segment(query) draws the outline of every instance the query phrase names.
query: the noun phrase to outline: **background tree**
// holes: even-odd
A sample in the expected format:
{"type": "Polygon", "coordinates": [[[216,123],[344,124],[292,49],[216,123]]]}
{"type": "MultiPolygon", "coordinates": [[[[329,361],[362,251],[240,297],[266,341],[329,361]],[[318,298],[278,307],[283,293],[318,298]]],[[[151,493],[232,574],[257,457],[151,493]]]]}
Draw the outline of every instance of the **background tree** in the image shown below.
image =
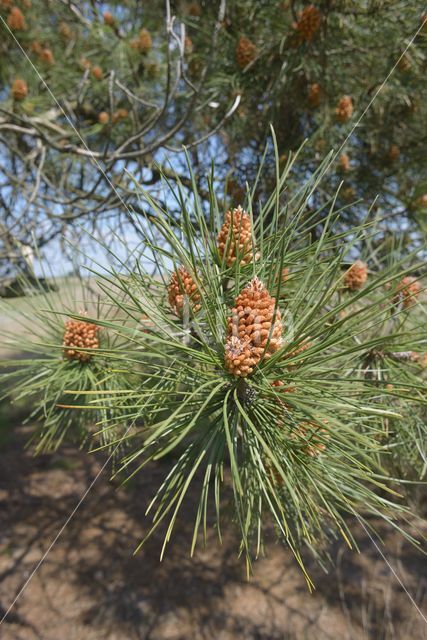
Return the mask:
{"type": "MultiPolygon", "coordinates": [[[[378,196],[377,208],[388,219],[388,232],[406,225],[410,240],[425,222],[427,181],[424,157],[426,109],[425,92],[426,30],[423,26],[423,2],[384,2],[379,0],[303,2],[251,2],[247,0],[204,2],[84,2],[33,0],[2,0],[0,12],[2,33],[0,73],[1,90],[0,139],[2,158],[0,200],[1,209],[0,252],[3,271],[9,269],[12,259],[28,258],[34,235],[41,248],[56,239],[79,235],[81,225],[104,237],[108,226],[121,233],[141,233],[128,211],[142,212],[129,173],[160,198],[161,183],[159,166],[172,182],[178,178],[189,187],[182,159],[182,143],[190,150],[200,193],[213,156],[217,158],[222,170],[218,175],[235,204],[245,199],[245,182],[255,177],[271,122],[275,125],[283,163],[309,138],[288,181],[298,183],[312,173],[330,148],[341,151],[324,179],[316,207],[345,179],[340,198],[345,204],[363,198],[342,219],[351,222],[366,211],[366,204],[378,196]],[[339,149],[360,118],[360,125],[339,149]],[[364,109],[381,88],[366,114],[364,109]]],[[[256,196],[261,197],[270,190],[274,174],[273,156],[267,158],[256,196]]]]}

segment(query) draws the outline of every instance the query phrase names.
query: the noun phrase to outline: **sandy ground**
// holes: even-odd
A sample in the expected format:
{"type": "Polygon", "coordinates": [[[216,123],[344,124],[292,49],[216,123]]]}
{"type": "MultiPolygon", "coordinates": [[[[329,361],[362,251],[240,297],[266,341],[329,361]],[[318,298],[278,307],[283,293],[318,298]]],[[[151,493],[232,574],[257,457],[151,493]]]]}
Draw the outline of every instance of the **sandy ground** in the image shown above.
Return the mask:
{"type": "MultiPolygon", "coordinates": [[[[328,574],[311,564],[316,590],[311,596],[289,552],[273,542],[268,546],[267,555],[256,563],[254,577],[247,582],[243,562],[236,555],[236,539],[231,530],[225,530],[223,545],[219,546],[213,532],[209,536],[207,550],[198,550],[192,560],[189,555],[195,497],[191,495],[165,560],[159,564],[160,536],[156,536],[134,557],[132,553],[147,527],[143,512],[151,492],[165,472],[165,463],[149,468],[129,489],[117,489],[103,473],[19,599],[0,629],[1,640],[182,640],[193,639],[301,640],[381,639],[420,640],[427,638],[427,626],[372,544],[355,525],[355,533],[362,551],[360,555],[350,551],[339,541],[330,551],[336,565],[328,574]]],[[[3,438],[0,455],[0,609],[5,611],[103,464],[102,456],[85,454],[68,445],[58,454],[34,458],[30,449],[23,449],[30,429],[18,427],[8,440],[3,438]]],[[[387,557],[420,607],[427,613],[427,559],[388,527],[382,527],[387,557]]]]}

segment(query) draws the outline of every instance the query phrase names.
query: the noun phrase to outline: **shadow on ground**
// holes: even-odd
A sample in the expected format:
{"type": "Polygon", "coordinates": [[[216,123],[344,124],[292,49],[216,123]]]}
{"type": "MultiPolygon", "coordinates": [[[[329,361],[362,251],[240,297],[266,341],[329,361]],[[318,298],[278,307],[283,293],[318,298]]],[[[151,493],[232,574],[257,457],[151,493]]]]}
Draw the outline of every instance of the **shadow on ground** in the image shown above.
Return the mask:
{"type": "MultiPolygon", "coordinates": [[[[289,552],[279,545],[269,544],[267,555],[255,564],[255,577],[246,582],[244,563],[236,556],[237,540],[231,531],[223,531],[223,545],[219,546],[214,532],[209,532],[207,549],[199,549],[193,559],[189,557],[195,499],[191,494],[165,559],[159,564],[161,537],[157,533],[135,557],[132,552],[146,531],[145,508],[153,489],[164,475],[165,467],[160,464],[143,473],[129,490],[117,490],[103,473],[15,605],[0,631],[3,640],[182,640],[193,639],[298,640],[302,639],[329,640],[343,639],[402,640],[427,638],[422,618],[371,542],[355,523],[355,532],[362,554],[351,552],[339,541],[329,550],[336,566],[327,574],[313,564],[311,570],[317,589],[311,596],[289,552]]],[[[0,607],[5,611],[103,464],[103,457],[89,456],[70,446],[58,454],[34,458],[30,449],[23,449],[29,434],[28,428],[19,427],[2,445],[0,452],[0,607]]],[[[384,538],[387,557],[420,607],[425,607],[427,596],[427,563],[425,557],[393,531],[383,526],[381,532],[384,538]]]]}

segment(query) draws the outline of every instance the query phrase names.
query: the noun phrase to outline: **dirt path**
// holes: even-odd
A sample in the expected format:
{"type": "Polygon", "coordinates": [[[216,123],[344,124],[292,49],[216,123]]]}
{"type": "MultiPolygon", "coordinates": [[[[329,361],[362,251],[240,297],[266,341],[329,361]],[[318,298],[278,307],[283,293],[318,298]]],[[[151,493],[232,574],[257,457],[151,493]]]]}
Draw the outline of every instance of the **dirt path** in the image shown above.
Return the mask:
{"type": "MultiPolygon", "coordinates": [[[[301,640],[383,639],[420,640],[427,637],[426,626],[370,542],[360,531],[356,532],[363,554],[352,553],[339,542],[330,550],[337,567],[328,575],[313,566],[311,571],[318,589],[311,596],[289,553],[279,545],[269,544],[268,556],[256,562],[254,579],[247,583],[243,563],[236,557],[236,541],[230,532],[225,532],[223,547],[219,547],[212,533],[207,550],[199,550],[191,560],[188,553],[193,513],[190,503],[165,560],[159,564],[160,537],[154,537],[137,556],[131,555],[146,526],[143,515],[151,488],[165,472],[161,465],[149,469],[130,489],[117,491],[104,473],[0,629],[1,640],[233,640],[301,640]]],[[[29,432],[21,427],[0,452],[0,607],[6,608],[102,464],[102,459],[87,455],[70,447],[57,455],[32,458],[31,451],[22,449],[29,432]]],[[[389,559],[422,607],[427,603],[427,560],[392,531],[383,529],[389,559]]]]}

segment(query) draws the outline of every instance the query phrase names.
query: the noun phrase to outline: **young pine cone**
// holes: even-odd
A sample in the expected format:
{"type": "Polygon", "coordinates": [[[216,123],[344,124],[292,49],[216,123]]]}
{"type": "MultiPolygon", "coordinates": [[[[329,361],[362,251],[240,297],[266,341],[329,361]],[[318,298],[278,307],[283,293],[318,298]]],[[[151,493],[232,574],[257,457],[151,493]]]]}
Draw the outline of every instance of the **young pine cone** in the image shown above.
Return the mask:
{"type": "Polygon", "coordinates": [[[366,264],[360,260],[357,260],[347,271],[344,276],[344,286],[351,291],[355,291],[361,288],[366,283],[368,275],[368,269],[366,264]]]}
{"type": "MultiPolygon", "coordinates": [[[[225,254],[225,264],[230,267],[239,259],[240,264],[247,264],[253,261],[254,258],[252,236],[252,227],[250,217],[239,204],[239,207],[227,212],[225,217],[225,221],[221,228],[218,238],[218,250],[222,259],[225,254]]],[[[255,255],[256,260],[259,255],[255,255]]]]}
{"type": "Polygon", "coordinates": [[[345,122],[351,119],[354,110],[353,101],[351,96],[345,95],[341,97],[335,110],[337,120],[341,122],[345,122]]]}
{"type": "Polygon", "coordinates": [[[173,272],[168,287],[168,297],[169,303],[172,309],[177,316],[182,318],[186,307],[192,308],[191,309],[194,314],[202,307],[199,303],[201,297],[196,284],[190,274],[185,268],[181,266],[177,270],[173,272]]]}
{"type": "Polygon", "coordinates": [[[245,36],[240,36],[236,49],[236,59],[237,63],[241,69],[243,69],[255,60],[257,49],[254,43],[245,36]]]}
{"type": "Polygon", "coordinates": [[[405,276],[400,282],[397,287],[397,291],[393,299],[394,304],[402,304],[403,308],[408,308],[412,306],[417,300],[421,291],[421,285],[419,281],[414,277],[410,276],[405,276]]]}
{"type": "Polygon", "coordinates": [[[91,359],[93,354],[75,349],[86,349],[90,350],[99,348],[99,343],[98,334],[100,327],[89,322],[70,320],[65,323],[65,331],[63,339],[64,356],[71,360],[78,360],[81,362],[87,362],[91,359]]]}
{"type": "Polygon", "coordinates": [[[311,107],[314,108],[318,107],[321,101],[322,93],[320,85],[318,83],[314,83],[309,85],[308,92],[308,102],[311,107]]]}
{"type": "Polygon", "coordinates": [[[275,306],[275,298],[271,297],[269,293],[261,281],[255,276],[236,298],[232,313],[227,322],[227,337],[225,349],[225,364],[228,371],[236,376],[245,377],[253,372],[254,367],[259,363],[262,357],[268,358],[282,346],[282,337],[281,315],[278,308],[274,314],[275,306]]]}
{"type": "Polygon", "coordinates": [[[313,5],[309,5],[302,10],[299,15],[298,20],[294,26],[295,28],[300,42],[311,42],[315,34],[319,30],[322,18],[320,11],[313,5]]]}
{"type": "Polygon", "coordinates": [[[11,88],[12,96],[15,101],[21,101],[25,99],[28,94],[28,86],[24,79],[17,78],[14,81],[11,88]]]}

